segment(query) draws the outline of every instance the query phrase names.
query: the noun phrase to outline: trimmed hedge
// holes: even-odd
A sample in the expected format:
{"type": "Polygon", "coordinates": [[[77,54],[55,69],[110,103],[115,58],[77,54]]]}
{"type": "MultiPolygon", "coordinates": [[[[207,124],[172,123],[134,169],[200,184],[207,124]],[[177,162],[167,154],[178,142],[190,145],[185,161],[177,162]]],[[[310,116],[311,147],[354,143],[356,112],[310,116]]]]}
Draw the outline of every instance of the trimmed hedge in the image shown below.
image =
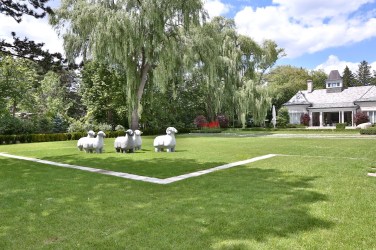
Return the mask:
{"type": "Polygon", "coordinates": [[[344,130],[346,127],[346,123],[337,123],[336,125],[336,129],[339,130],[344,130]]]}
{"type": "Polygon", "coordinates": [[[372,127],[370,128],[364,129],[360,129],[360,134],[363,135],[376,135],[376,127],[372,127]]]}
{"type": "MultiPolygon", "coordinates": [[[[71,133],[65,133],[43,134],[33,134],[11,135],[0,135],[0,144],[29,143],[40,142],[60,141],[73,140],[81,139],[79,138],[88,136],[86,132],[73,132],[71,133]]],[[[162,135],[166,133],[164,129],[148,129],[143,131],[143,135],[162,135]]],[[[115,138],[119,136],[124,136],[126,132],[122,131],[105,131],[107,138],[115,138]]],[[[181,128],[177,130],[180,133],[189,133],[190,129],[185,128],[181,128]]]]}

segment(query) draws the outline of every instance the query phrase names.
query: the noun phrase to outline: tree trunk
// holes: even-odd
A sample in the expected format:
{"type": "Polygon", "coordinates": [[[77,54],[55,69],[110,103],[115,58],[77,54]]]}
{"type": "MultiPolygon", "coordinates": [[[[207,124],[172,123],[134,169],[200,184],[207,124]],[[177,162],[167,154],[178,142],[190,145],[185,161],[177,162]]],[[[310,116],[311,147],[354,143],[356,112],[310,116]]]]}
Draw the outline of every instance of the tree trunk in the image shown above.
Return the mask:
{"type": "Polygon", "coordinates": [[[146,84],[147,78],[148,73],[151,68],[150,64],[148,63],[147,63],[142,67],[141,80],[137,93],[137,98],[134,109],[133,108],[131,119],[131,129],[134,130],[139,129],[139,111],[138,113],[139,106],[141,102],[142,97],[144,90],[146,84]]]}
{"type": "Polygon", "coordinates": [[[15,117],[16,109],[17,105],[16,101],[14,101],[12,107],[12,116],[15,117]]]}

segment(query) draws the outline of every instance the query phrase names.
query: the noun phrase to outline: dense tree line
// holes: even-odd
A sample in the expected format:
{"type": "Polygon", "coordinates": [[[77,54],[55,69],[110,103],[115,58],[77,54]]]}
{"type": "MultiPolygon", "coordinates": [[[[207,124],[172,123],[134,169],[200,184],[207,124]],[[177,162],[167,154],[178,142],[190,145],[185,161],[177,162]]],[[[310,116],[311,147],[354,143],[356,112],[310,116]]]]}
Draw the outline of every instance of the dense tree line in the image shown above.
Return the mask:
{"type": "Polygon", "coordinates": [[[346,66],[344,70],[342,75],[344,86],[347,87],[361,86],[376,85],[376,70],[372,70],[372,68],[367,61],[364,60],[360,62],[358,66],[358,70],[354,73],[346,66]]]}

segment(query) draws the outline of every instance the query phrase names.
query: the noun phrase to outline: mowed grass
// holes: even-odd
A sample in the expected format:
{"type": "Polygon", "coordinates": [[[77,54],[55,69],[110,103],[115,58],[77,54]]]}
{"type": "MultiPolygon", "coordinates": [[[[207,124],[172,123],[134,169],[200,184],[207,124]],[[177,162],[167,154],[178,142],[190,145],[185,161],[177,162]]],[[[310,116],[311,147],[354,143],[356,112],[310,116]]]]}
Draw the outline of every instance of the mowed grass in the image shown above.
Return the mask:
{"type": "Polygon", "coordinates": [[[0,249],[316,249],[376,249],[375,233],[376,203],[376,178],[365,175],[376,165],[376,144],[374,139],[316,139],[294,138],[289,139],[256,137],[252,138],[230,137],[195,137],[178,135],[176,153],[155,153],[151,147],[153,137],[143,137],[144,150],[134,154],[116,154],[112,148],[113,139],[106,139],[105,153],[100,155],[80,153],[75,147],[75,142],[56,142],[0,146],[1,152],[86,166],[164,178],[254,157],[272,153],[285,155],[165,185],[146,183],[72,169],[68,169],[0,157],[0,249]]]}

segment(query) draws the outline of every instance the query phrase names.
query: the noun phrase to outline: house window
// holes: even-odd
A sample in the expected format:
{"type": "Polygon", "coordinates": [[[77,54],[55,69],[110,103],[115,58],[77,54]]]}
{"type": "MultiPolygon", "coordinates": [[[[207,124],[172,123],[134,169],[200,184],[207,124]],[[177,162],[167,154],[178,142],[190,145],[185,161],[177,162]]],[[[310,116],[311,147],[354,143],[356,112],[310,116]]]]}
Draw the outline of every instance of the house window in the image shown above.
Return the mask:
{"type": "Polygon", "coordinates": [[[370,111],[366,112],[367,116],[368,114],[369,120],[371,123],[376,123],[376,111],[370,111]]]}
{"type": "Polygon", "coordinates": [[[300,124],[300,120],[301,116],[305,113],[301,112],[289,112],[290,122],[290,124],[300,124]]]}

